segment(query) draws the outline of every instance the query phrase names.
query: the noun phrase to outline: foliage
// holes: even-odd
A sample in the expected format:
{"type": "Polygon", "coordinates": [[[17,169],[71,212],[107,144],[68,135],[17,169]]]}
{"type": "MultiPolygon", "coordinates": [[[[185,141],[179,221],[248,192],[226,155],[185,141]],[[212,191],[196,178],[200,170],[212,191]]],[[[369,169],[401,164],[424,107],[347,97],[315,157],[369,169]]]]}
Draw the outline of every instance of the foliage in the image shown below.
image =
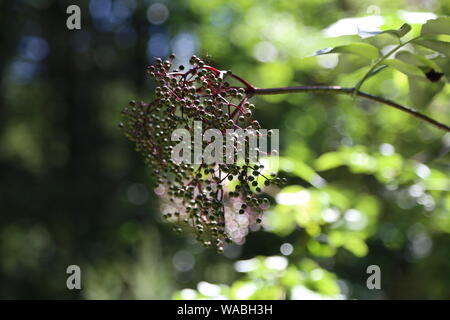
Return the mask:
{"type": "MultiPolygon", "coordinates": [[[[390,29],[382,31],[367,32],[359,30],[360,36],[368,42],[350,44],[321,50],[316,53],[318,55],[332,53],[352,54],[371,62],[370,66],[363,76],[358,82],[355,87],[355,91],[359,90],[365,81],[369,78],[375,75],[386,67],[391,67],[405,74],[408,78],[409,87],[411,100],[416,107],[424,107],[430,102],[433,96],[443,88],[444,82],[438,82],[444,74],[442,68],[435,62],[444,59],[448,59],[450,56],[449,43],[438,39],[442,36],[450,34],[450,17],[440,17],[440,18],[428,20],[421,28],[420,35],[412,37],[408,40],[403,40],[412,29],[410,25],[406,23],[402,25],[399,29],[390,29]],[[384,53],[379,50],[386,47],[386,42],[373,39],[384,35],[389,35],[394,37],[398,40],[399,44],[388,50],[384,53]],[[416,46],[428,48],[432,51],[422,51],[416,46]],[[405,49],[405,45],[412,45],[412,48],[405,49]],[[438,83],[433,85],[429,83],[438,83]]],[[[361,64],[356,67],[361,68],[361,64]]]]}

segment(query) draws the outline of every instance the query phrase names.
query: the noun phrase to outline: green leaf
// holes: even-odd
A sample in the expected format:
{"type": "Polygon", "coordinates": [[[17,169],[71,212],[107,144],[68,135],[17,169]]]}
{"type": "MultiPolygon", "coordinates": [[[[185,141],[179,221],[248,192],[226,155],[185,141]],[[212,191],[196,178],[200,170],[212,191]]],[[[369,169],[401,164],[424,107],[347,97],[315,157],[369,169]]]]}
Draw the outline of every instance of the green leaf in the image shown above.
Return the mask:
{"type": "Polygon", "coordinates": [[[355,71],[368,66],[369,64],[367,58],[364,58],[356,55],[348,54],[344,54],[339,56],[339,60],[335,70],[337,74],[350,73],[355,72],[355,71]]]}
{"type": "Polygon", "coordinates": [[[431,82],[436,82],[440,80],[444,74],[443,75],[442,70],[435,62],[424,57],[407,51],[401,51],[396,54],[396,58],[408,64],[416,66],[420,68],[426,76],[431,82]]]}
{"type": "Polygon", "coordinates": [[[318,241],[314,239],[310,239],[307,244],[307,247],[309,251],[310,252],[314,255],[320,257],[331,257],[335,255],[336,253],[336,248],[327,244],[323,244],[318,241]]]}
{"type": "Polygon", "coordinates": [[[445,57],[439,57],[441,58],[436,58],[434,61],[440,68],[443,72],[446,78],[446,82],[450,82],[450,59],[449,59],[445,57]]]}
{"type": "Polygon", "coordinates": [[[414,79],[410,78],[408,79],[409,87],[409,93],[412,103],[415,108],[423,108],[430,104],[433,98],[444,86],[444,82],[430,83],[432,82],[417,81],[414,79]]]}
{"type": "Polygon", "coordinates": [[[345,164],[345,160],[342,157],[341,153],[339,152],[330,152],[323,154],[318,158],[315,161],[315,166],[316,170],[321,171],[323,171],[335,168],[345,164]]]}
{"type": "Polygon", "coordinates": [[[318,51],[313,55],[320,55],[332,53],[337,53],[352,54],[372,60],[378,59],[379,55],[379,51],[376,47],[369,44],[363,43],[354,43],[352,44],[345,45],[332,48],[326,48],[318,51]]]}
{"type": "Polygon", "coordinates": [[[375,75],[387,67],[387,65],[382,65],[378,67],[372,71],[368,74],[366,79],[367,79],[375,75]]]}
{"type": "Polygon", "coordinates": [[[265,218],[269,227],[271,232],[277,234],[281,236],[286,236],[293,232],[296,227],[295,218],[295,214],[291,208],[287,206],[283,205],[277,205],[274,209],[266,213],[265,218]]]}
{"type": "Polygon", "coordinates": [[[428,191],[429,190],[437,190],[448,191],[450,188],[450,182],[446,173],[439,171],[435,169],[432,169],[430,175],[425,178],[425,185],[428,191]]]}
{"type": "Polygon", "coordinates": [[[440,17],[440,18],[429,20],[422,26],[421,35],[432,35],[445,34],[450,35],[450,17],[440,17]]]}
{"type": "Polygon", "coordinates": [[[344,245],[344,248],[348,250],[358,257],[362,257],[366,255],[368,252],[368,247],[366,243],[363,240],[356,237],[348,237],[344,245]]]}
{"type": "Polygon", "coordinates": [[[295,166],[292,172],[299,177],[305,180],[305,181],[312,182],[315,178],[317,175],[313,169],[303,162],[301,161],[295,161],[295,166]]]}
{"type": "Polygon", "coordinates": [[[413,42],[419,45],[433,50],[444,54],[448,57],[450,57],[450,42],[448,42],[437,40],[432,39],[428,40],[424,40],[417,40],[413,42]]]}
{"type": "Polygon", "coordinates": [[[407,34],[411,29],[411,27],[409,24],[405,23],[398,29],[392,29],[381,31],[368,31],[358,30],[358,34],[364,39],[365,38],[373,37],[382,34],[389,34],[397,37],[400,38],[407,34]]]}
{"type": "Polygon", "coordinates": [[[419,77],[424,78],[425,74],[417,67],[413,65],[409,64],[397,59],[389,59],[384,62],[384,63],[389,66],[405,74],[409,77],[419,77]]]}
{"type": "Polygon", "coordinates": [[[436,71],[442,71],[440,67],[433,61],[422,56],[412,53],[408,51],[399,51],[394,57],[406,63],[414,65],[418,67],[428,67],[433,69],[436,71]]]}

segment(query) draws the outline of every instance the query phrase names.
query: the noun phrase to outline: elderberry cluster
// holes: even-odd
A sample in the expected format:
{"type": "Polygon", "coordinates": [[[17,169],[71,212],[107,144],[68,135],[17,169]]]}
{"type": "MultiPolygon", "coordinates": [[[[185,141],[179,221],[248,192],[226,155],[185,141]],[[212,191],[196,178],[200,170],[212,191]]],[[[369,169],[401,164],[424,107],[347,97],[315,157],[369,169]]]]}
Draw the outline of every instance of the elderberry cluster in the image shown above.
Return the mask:
{"type": "MultiPolygon", "coordinates": [[[[137,151],[141,152],[156,179],[157,185],[155,192],[161,199],[161,211],[166,219],[176,224],[175,231],[180,232],[188,227],[194,231],[198,240],[208,247],[214,247],[222,253],[224,244],[233,242],[242,243],[249,228],[255,228],[261,221],[261,212],[269,206],[269,199],[261,195],[263,188],[272,185],[279,185],[285,182],[274,174],[263,175],[264,166],[259,162],[251,163],[246,155],[244,161],[228,164],[225,158],[221,163],[179,163],[173,159],[172,152],[178,141],[172,141],[172,132],[177,129],[185,129],[193,134],[195,122],[201,122],[204,131],[212,127],[224,132],[228,129],[253,129],[257,136],[261,127],[257,121],[252,119],[252,112],[255,107],[249,101],[252,94],[252,86],[244,80],[228,71],[223,71],[207,65],[195,55],[190,58],[191,67],[186,71],[183,65],[174,70],[172,66],[175,56],[171,55],[168,60],[156,59],[155,64],[148,67],[147,72],[156,81],[155,98],[149,103],[131,101],[123,111],[126,120],[120,124],[128,138],[135,143],[137,151]],[[228,79],[238,82],[244,86],[232,86],[228,79]]],[[[208,142],[202,141],[204,148],[208,142]]]]}

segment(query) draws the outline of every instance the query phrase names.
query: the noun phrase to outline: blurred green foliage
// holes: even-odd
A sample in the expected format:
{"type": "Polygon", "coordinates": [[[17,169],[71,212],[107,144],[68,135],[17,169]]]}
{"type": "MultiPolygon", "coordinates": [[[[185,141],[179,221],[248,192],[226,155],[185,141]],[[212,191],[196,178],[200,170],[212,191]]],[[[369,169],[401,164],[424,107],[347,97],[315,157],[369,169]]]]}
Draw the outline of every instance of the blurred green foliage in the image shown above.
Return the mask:
{"type": "MultiPolygon", "coordinates": [[[[397,29],[406,22],[412,26],[411,34],[418,34],[425,18],[450,14],[450,5],[447,1],[273,0],[191,0],[182,1],[82,0],[82,31],[70,31],[65,28],[66,10],[71,1],[23,0],[0,3],[0,72],[1,76],[0,113],[0,298],[157,299],[231,298],[238,299],[450,298],[450,155],[450,136],[401,112],[382,105],[349,97],[318,94],[300,94],[254,97],[257,118],[264,128],[279,128],[281,141],[281,175],[288,178],[288,186],[272,193],[274,204],[264,216],[264,230],[250,233],[244,246],[230,245],[222,256],[199,246],[191,236],[174,234],[160,219],[157,200],[152,191],[154,184],[137,153],[117,128],[121,109],[130,99],[151,100],[153,84],[145,79],[145,67],[154,56],[163,56],[174,51],[182,64],[189,55],[209,56],[210,64],[222,69],[231,69],[258,87],[325,84],[354,86],[367,69],[358,57],[330,55],[311,57],[316,50],[355,42],[357,25],[397,29]],[[82,291],[66,290],[66,268],[75,263],[82,269],[82,291]],[[383,290],[368,290],[366,268],[373,264],[381,266],[383,290]]],[[[409,94],[408,76],[388,67],[364,83],[362,90],[409,105],[418,104],[409,94]]],[[[449,85],[418,109],[443,123],[450,123],[449,100],[449,85]]],[[[389,45],[389,34],[371,40],[373,45],[389,45]]],[[[443,70],[448,70],[448,58],[438,62],[443,70]]]]}

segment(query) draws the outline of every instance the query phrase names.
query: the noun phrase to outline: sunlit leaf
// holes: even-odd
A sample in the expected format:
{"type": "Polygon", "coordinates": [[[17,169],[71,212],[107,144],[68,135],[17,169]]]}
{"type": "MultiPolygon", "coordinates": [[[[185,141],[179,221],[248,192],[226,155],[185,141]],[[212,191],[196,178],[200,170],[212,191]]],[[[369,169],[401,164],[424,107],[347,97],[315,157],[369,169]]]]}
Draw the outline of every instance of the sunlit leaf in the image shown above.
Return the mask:
{"type": "Polygon", "coordinates": [[[364,67],[367,67],[369,64],[367,58],[351,54],[341,54],[343,55],[339,55],[339,58],[338,63],[335,69],[337,73],[351,73],[355,71],[364,67]]]}
{"type": "MultiPolygon", "coordinates": [[[[399,175],[404,170],[403,165],[403,161],[402,157],[398,154],[387,155],[382,155],[376,156],[377,166],[375,177],[381,182],[386,183],[390,181],[399,175]]],[[[421,82],[420,80],[415,82],[421,82]]]]}
{"type": "Polygon", "coordinates": [[[358,34],[363,38],[373,37],[378,35],[385,34],[389,34],[397,37],[400,38],[407,34],[411,29],[411,27],[409,24],[405,23],[398,29],[392,29],[381,31],[368,31],[358,30],[358,34]]]}
{"type": "Polygon", "coordinates": [[[318,241],[314,239],[310,239],[307,244],[307,247],[310,252],[314,255],[320,257],[330,257],[336,254],[336,248],[331,246],[330,245],[325,243],[321,243],[318,241]]]}
{"type": "Polygon", "coordinates": [[[379,58],[379,51],[376,47],[366,43],[354,43],[352,44],[345,45],[332,48],[326,48],[318,51],[313,55],[320,55],[332,53],[337,53],[352,54],[372,60],[379,58]]]}
{"type": "Polygon", "coordinates": [[[376,68],[368,74],[367,78],[371,77],[375,75],[387,67],[386,65],[382,65],[376,68]]]}
{"type": "Polygon", "coordinates": [[[450,189],[450,180],[446,174],[440,171],[433,169],[432,169],[430,174],[425,180],[426,188],[429,190],[436,190],[449,191],[450,189]]]}
{"type": "Polygon", "coordinates": [[[429,20],[422,26],[421,35],[429,35],[446,34],[450,35],[450,17],[440,17],[440,18],[429,20]]]}
{"type": "Polygon", "coordinates": [[[432,82],[436,82],[440,80],[444,74],[442,73],[442,69],[433,61],[422,56],[412,53],[408,51],[401,51],[396,54],[396,58],[408,64],[414,65],[420,68],[424,73],[428,80],[432,82]]]}
{"type": "Polygon", "coordinates": [[[345,164],[345,161],[342,156],[340,152],[331,152],[323,154],[318,158],[317,158],[315,162],[315,166],[316,170],[321,171],[329,170],[340,166],[345,164]]]}
{"type": "Polygon", "coordinates": [[[351,203],[352,194],[347,192],[346,192],[340,188],[332,187],[328,186],[325,191],[326,191],[331,203],[337,207],[342,210],[344,210],[348,209],[351,203]]]}
{"type": "Polygon", "coordinates": [[[295,215],[294,211],[290,207],[282,205],[277,205],[273,211],[267,212],[265,216],[267,222],[268,230],[276,234],[283,236],[290,234],[296,228],[295,219],[295,215]]]}
{"type": "Polygon", "coordinates": [[[423,66],[424,68],[425,66],[433,69],[437,71],[442,71],[440,67],[432,60],[426,58],[422,56],[412,53],[408,51],[399,51],[394,57],[405,62],[406,63],[414,65],[419,67],[423,66]]]}
{"type": "Polygon", "coordinates": [[[419,77],[424,78],[425,74],[417,67],[413,65],[404,62],[398,59],[390,59],[383,62],[387,65],[405,74],[410,77],[419,77]]]}
{"type": "Polygon", "coordinates": [[[372,196],[366,195],[362,197],[361,197],[355,206],[355,208],[373,218],[374,217],[379,213],[379,202],[377,198],[372,196]]]}
{"type": "Polygon", "coordinates": [[[427,39],[423,40],[418,40],[414,41],[414,43],[444,54],[448,57],[450,57],[450,42],[448,42],[432,39],[427,39]]]}
{"type": "Polygon", "coordinates": [[[254,300],[277,300],[282,299],[283,295],[283,290],[281,286],[275,285],[271,285],[267,284],[267,285],[263,287],[258,289],[254,294],[249,297],[249,299],[254,300]]]}
{"type": "Polygon", "coordinates": [[[298,285],[302,283],[302,276],[301,274],[294,265],[290,265],[286,270],[286,271],[282,277],[280,278],[280,282],[284,285],[290,287],[292,287],[298,285]]]}
{"type": "Polygon", "coordinates": [[[356,237],[348,237],[345,242],[344,247],[345,248],[351,252],[357,257],[361,257],[365,256],[368,252],[368,247],[366,243],[362,240],[356,237]]]}

